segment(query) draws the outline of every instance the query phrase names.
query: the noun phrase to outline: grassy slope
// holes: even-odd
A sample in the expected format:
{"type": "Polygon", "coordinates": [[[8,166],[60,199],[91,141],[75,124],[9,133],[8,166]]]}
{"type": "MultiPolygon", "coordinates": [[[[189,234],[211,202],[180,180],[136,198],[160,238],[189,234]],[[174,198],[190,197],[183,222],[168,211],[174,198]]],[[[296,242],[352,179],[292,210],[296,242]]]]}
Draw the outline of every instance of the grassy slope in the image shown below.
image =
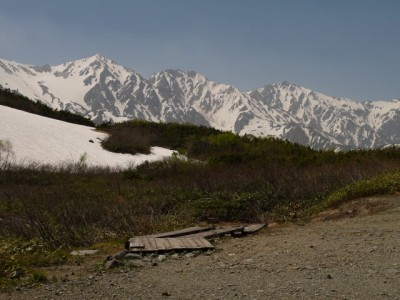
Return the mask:
{"type": "MultiPolygon", "coordinates": [[[[195,223],[205,216],[214,216],[231,221],[291,221],[302,215],[330,207],[355,197],[400,190],[400,177],[399,173],[400,151],[396,149],[335,153],[331,151],[314,151],[310,148],[270,138],[241,137],[209,128],[174,124],[157,124],[140,121],[100,127],[109,132],[112,137],[103,145],[115,151],[126,152],[145,151],[150,144],[178,149],[193,160],[184,161],[174,158],[167,161],[145,164],[137,168],[118,172],[101,169],[88,169],[83,166],[75,166],[56,171],[50,167],[17,168],[0,162],[0,235],[3,241],[25,240],[38,241],[47,249],[54,249],[88,245],[117,238],[122,240],[135,235],[179,228],[195,223]]],[[[0,281],[18,267],[8,249],[0,251],[0,281]]],[[[32,261],[22,267],[33,265],[43,257],[40,253],[31,255],[32,261]]],[[[60,263],[56,255],[54,263],[60,263]]]]}

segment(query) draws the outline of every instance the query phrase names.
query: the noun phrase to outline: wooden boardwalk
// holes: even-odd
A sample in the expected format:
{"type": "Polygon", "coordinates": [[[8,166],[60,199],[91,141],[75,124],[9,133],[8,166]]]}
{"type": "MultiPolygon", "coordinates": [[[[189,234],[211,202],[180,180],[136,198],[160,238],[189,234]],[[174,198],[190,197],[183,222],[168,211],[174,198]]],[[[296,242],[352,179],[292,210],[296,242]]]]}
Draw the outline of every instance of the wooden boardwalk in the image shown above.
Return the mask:
{"type": "Polygon", "coordinates": [[[249,234],[254,233],[259,231],[267,225],[265,224],[262,223],[258,224],[252,224],[245,227],[243,231],[244,234],[249,234]]]}
{"type": "Polygon", "coordinates": [[[129,252],[157,252],[161,251],[182,250],[202,250],[213,249],[214,247],[210,242],[203,238],[199,237],[184,237],[162,238],[157,238],[149,236],[145,236],[141,237],[137,237],[130,239],[129,248],[129,252]]]}
{"type": "Polygon", "coordinates": [[[188,237],[197,237],[208,238],[219,237],[223,236],[227,234],[231,234],[235,232],[243,232],[244,228],[243,226],[241,226],[237,227],[223,228],[223,227],[207,231],[188,235],[188,237]]]}
{"type": "Polygon", "coordinates": [[[179,230],[151,235],[148,237],[160,238],[175,237],[186,236],[188,235],[206,231],[211,230],[214,228],[212,227],[206,227],[194,226],[196,227],[192,227],[179,230]]]}
{"type": "Polygon", "coordinates": [[[229,234],[239,233],[241,235],[251,234],[260,230],[266,225],[264,224],[251,224],[246,226],[226,227],[221,227],[217,228],[211,227],[203,227],[197,226],[174,231],[145,236],[140,236],[129,239],[126,246],[130,252],[160,252],[178,250],[200,250],[213,249],[214,247],[206,238],[220,237],[229,234]]]}

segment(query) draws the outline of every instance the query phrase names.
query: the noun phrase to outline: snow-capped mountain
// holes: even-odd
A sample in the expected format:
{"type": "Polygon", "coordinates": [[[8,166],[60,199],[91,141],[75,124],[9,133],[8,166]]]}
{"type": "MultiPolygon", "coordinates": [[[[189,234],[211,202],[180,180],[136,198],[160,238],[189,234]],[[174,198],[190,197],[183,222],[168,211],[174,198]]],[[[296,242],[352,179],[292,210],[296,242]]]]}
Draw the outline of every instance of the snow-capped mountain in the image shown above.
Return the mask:
{"type": "Polygon", "coordinates": [[[358,102],[343,98],[330,97],[287,82],[267,86],[245,93],[232,86],[211,81],[202,75],[193,71],[167,70],[155,74],[147,80],[133,70],[122,66],[100,54],[55,66],[46,65],[41,67],[0,60],[0,86],[15,90],[33,100],[39,100],[54,108],[65,109],[89,117],[97,123],[110,120],[119,121],[136,118],[154,121],[173,122],[186,122],[213,127],[241,134],[250,134],[258,136],[275,136],[316,148],[329,148],[340,149],[377,147],[382,145],[400,143],[400,100],[372,102],[358,102]]]}

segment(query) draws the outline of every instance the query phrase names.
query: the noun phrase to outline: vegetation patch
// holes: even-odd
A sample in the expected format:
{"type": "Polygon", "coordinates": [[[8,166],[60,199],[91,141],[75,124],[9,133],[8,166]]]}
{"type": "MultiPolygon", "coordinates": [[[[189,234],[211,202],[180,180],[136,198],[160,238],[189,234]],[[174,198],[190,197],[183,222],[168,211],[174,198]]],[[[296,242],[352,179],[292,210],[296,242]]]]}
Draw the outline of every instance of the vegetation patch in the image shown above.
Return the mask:
{"type": "Polygon", "coordinates": [[[65,110],[57,110],[50,107],[38,101],[33,101],[26,97],[16,92],[9,89],[4,89],[0,88],[0,105],[7,106],[16,109],[39,115],[46,117],[64,121],[66,122],[88,126],[94,127],[95,125],[92,121],[82,116],[69,112],[65,110]]]}
{"type": "Polygon", "coordinates": [[[343,203],[356,199],[371,196],[377,195],[392,194],[400,191],[400,170],[393,170],[368,179],[364,179],[350,184],[334,192],[326,198],[323,202],[319,203],[316,208],[320,211],[324,209],[337,207],[343,203]]]}
{"type": "MultiPolygon", "coordinates": [[[[338,205],[343,202],[359,197],[396,191],[400,189],[400,151],[395,148],[383,150],[362,150],[337,153],[333,151],[316,151],[307,147],[272,138],[258,138],[251,136],[241,136],[204,127],[180,124],[164,124],[135,121],[112,125],[106,124],[99,127],[109,133],[111,137],[103,144],[107,149],[127,153],[145,152],[152,146],[162,146],[178,150],[188,158],[183,160],[176,156],[167,160],[144,164],[136,168],[118,170],[88,167],[83,160],[74,164],[59,166],[18,166],[0,163],[0,244],[0,277],[9,280],[10,274],[19,268],[28,274],[33,270],[47,265],[62,264],[68,257],[63,249],[104,244],[117,240],[123,241],[133,236],[172,230],[195,224],[207,217],[217,217],[224,221],[255,222],[282,222],[293,221],[313,212],[338,205]]],[[[36,281],[41,281],[41,276],[36,276],[36,281]]],[[[7,147],[3,145],[3,154],[7,147]]]]}
{"type": "Polygon", "coordinates": [[[22,279],[27,279],[32,283],[43,283],[47,282],[47,277],[44,272],[39,270],[39,268],[63,264],[67,261],[68,257],[66,249],[49,247],[44,241],[38,240],[33,240],[27,241],[16,238],[13,239],[1,237],[0,242],[0,289],[9,287],[20,283],[22,279]]]}

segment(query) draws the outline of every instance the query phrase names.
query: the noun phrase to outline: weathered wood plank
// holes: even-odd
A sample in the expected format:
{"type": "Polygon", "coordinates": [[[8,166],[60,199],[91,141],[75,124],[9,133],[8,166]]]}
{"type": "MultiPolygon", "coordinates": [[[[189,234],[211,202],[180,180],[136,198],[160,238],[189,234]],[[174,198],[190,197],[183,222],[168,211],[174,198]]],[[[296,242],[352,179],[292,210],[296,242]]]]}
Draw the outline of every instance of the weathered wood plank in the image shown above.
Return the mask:
{"type": "Polygon", "coordinates": [[[179,248],[177,249],[185,249],[186,245],[184,241],[185,240],[181,240],[184,238],[175,238],[177,244],[179,248]]]}
{"type": "Polygon", "coordinates": [[[206,240],[204,239],[194,238],[188,237],[188,238],[192,244],[196,247],[200,247],[201,249],[202,245],[201,240],[206,240]]]}
{"type": "Polygon", "coordinates": [[[188,237],[200,237],[209,238],[223,236],[227,234],[231,234],[231,233],[244,230],[244,227],[242,226],[238,226],[240,227],[221,228],[219,228],[212,230],[189,235],[185,236],[188,237]]]}
{"type": "Polygon", "coordinates": [[[171,246],[171,249],[180,249],[181,247],[181,245],[176,241],[179,239],[175,238],[168,238],[168,240],[171,246]]]}
{"type": "Polygon", "coordinates": [[[174,231],[162,233],[155,234],[149,236],[157,238],[176,237],[185,236],[185,235],[197,233],[207,231],[213,229],[213,227],[208,227],[194,226],[196,227],[192,227],[174,231]]]}
{"type": "Polygon", "coordinates": [[[156,245],[157,250],[161,250],[160,251],[167,249],[166,248],[165,244],[164,239],[160,238],[160,239],[155,238],[154,241],[156,245]]]}
{"type": "Polygon", "coordinates": [[[259,224],[253,224],[249,225],[244,228],[243,232],[246,234],[254,233],[260,230],[266,226],[266,224],[261,223],[259,224]]]}
{"type": "Polygon", "coordinates": [[[170,238],[164,238],[164,242],[166,249],[172,249],[173,247],[170,241],[170,238]]]}
{"type": "Polygon", "coordinates": [[[148,242],[148,246],[145,248],[150,250],[148,251],[152,250],[151,251],[157,250],[157,246],[155,240],[156,239],[152,237],[148,237],[150,238],[146,239],[148,242]]]}
{"type": "Polygon", "coordinates": [[[199,248],[198,244],[195,242],[193,238],[186,238],[186,242],[188,246],[192,247],[194,249],[199,248]]]}
{"type": "Polygon", "coordinates": [[[143,242],[140,238],[141,237],[138,237],[130,241],[130,248],[144,248],[145,246],[143,242]]]}
{"type": "Polygon", "coordinates": [[[210,242],[201,237],[196,237],[188,238],[184,237],[170,238],[163,238],[143,237],[138,238],[134,238],[129,241],[131,242],[129,251],[134,252],[155,252],[159,251],[182,250],[186,250],[209,249],[213,249],[214,247],[210,242]],[[139,248],[135,245],[144,245],[144,247],[139,248]]]}

